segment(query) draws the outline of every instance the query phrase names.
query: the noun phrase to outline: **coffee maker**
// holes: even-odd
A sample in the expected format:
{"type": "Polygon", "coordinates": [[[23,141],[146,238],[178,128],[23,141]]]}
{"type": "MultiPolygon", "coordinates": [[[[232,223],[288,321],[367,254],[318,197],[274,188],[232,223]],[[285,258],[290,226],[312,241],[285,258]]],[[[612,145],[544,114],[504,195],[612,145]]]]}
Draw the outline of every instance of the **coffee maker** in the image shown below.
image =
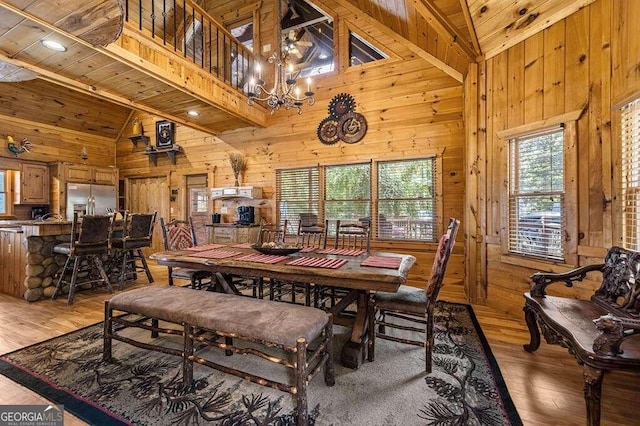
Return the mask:
{"type": "Polygon", "coordinates": [[[255,210],[253,206],[239,206],[237,209],[237,224],[242,225],[250,225],[255,223],[255,210]]]}

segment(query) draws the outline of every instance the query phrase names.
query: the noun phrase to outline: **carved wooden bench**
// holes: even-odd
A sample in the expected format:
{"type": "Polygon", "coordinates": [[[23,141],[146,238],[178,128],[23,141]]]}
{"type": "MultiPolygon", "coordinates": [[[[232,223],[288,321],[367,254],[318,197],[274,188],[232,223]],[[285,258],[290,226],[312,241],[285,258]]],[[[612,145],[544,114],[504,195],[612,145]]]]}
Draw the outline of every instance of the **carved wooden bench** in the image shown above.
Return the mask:
{"type": "Polygon", "coordinates": [[[193,362],[199,363],[259,384],[294,394],[296,399],[297,425],[308,425],[307,394],[307,385],[319,369],[324,366],[325,383],[329,386],[334,385],[334,375],[331,344],[332,334],[332,317],[321,310],[315,308],[212,292],[201,291],[173,286],[163,287],[145,287],[122,293],[105,302],[104,343],[103,360],[112,361],[112,338],[140,347],[182,357],[183,384],[187,390],[193,390],[193,362]],[[252,354],[295,370],[295,384],[278,382],[208,360],[199,355],[196,346],[200,348],[211,346],[224,349],[227,356],[234,353],[252,354]],[[121,329],[135,327],[151,330],[153,338],[159,333],[176,334],[183,337],[183,347],[179,349],[137,341],[120,334],[121,329]],[[257,347],[234,347],[233,339],[261,344],[257,347]],[[126,315],[114,316],[114,310],[138,315],[143,318],[133,319],[126,315]],[[159,320],[180,325],[176,327],[160,328],[159,320]],[[278,348],[289,354],[284,357],[267,348],[278,348]],[[319,341],[317,346],[312,352],[307,345],[314,341],[319,341]],[[218,341],[219,336],[224,337],[224,343],[218,341]]]}
{"type": "Polygon", "coordinates": [[[540,347],[540,329],[549,344],[558,344],[568,349],[583,367],[584,389],[588,425],[595,426],[600,424],[600,406],[602,382],[604,373],[611,370],[640,371],[640,339],[630,337],[640,332],[640,253],[613,246],[607,253],[603,264],[584,266],[562,274],[536,273],[531,276],[533,284],[531,291],[525,294],[524,313],[532,340],[523,347],[526,351],[533,352],[540,347]],[[602,274],[602,283],[589,300],[582,300],[546,295],[546,289],[551,283],[562,282],[568,287],[584,280],[588,273],[597,271],[602,274]]]}

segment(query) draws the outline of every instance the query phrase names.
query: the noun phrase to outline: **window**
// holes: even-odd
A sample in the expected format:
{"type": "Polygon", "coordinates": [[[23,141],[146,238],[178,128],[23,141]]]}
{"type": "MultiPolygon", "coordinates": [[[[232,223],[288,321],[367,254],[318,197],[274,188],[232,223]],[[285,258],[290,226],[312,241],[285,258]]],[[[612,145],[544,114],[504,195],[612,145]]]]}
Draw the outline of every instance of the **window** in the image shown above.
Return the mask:
{"type": "Polygon", "coordinates": [[[378,192],[378,211],[377,234],[378,239],[401,239],[435,241],[437,220],[436,213],[436,192],[435,179],[436,173],[435,158],[427,159],[378,162],[377,182],[378,192]]]}
{"type": "Polygon", "coordinates": [[[430,158],[338,165],[333,165],[281,170],[276,170],[276,199],[278,219],[281,224],[287,219],[290,233],[296,233],[301,216],[312,216],[319,223],[330,220],[330,233],[335,232],[335,220],[369,223],[373,228],[375,240],[390,240],[435,241],[439,226],[437,202],[437,157],[430,158]],[[377,183],[374,197],[372,182],[377,183]],[[378,219],[371,223],[372,216],[378,219]]]}
{"type": "Polygon", "coordinates": [[[622,245],[626,248],[634,250],[640,250],[640,223],[639,219],[640,205],[640,164],[638,160],[640,156],[640,98],[622,107],[621,123],[622,187],[622,200],[623,204],[622,215],[623,224],[622,229],[622,245]]]}
{"type": "Polygon", "coordinates": [[[355,33],[350,31],[349,34],[349,56],[350,66],[354,66],[379,60],[388,58],[388,55],[382,52],[381,50],[365,40],[360,36],[355,33]]]}
{"type": "Polygon", "coordinates": [[[4,214],[3,215],[7,214],[7,199],[6,186],[7,188],[6,181],[6,173],[4,170],[0,170],[0,214],[4,214]]]}
{"type": "Polygon", "coordinates": [[[508,248],[510,252],[555,260],[564,260],[564,246],[565,222],[564,218],[565,208],[564,133],[560,126],[546,131],[512,138],[509,144],[509,199],[508,248]]]}
{"type": "Polygon", "coordinates": [[[276,200],[278,208],[278,213],[279,223],[282,224],[287,220],[288,226],[288,233],[296,233],[297,231],[301,213],[312,213],[318,215],[319,211],[319,171],[318,167],[311,167],[309,168],[304,168],[280,170],[276,170],[276,200]]]}

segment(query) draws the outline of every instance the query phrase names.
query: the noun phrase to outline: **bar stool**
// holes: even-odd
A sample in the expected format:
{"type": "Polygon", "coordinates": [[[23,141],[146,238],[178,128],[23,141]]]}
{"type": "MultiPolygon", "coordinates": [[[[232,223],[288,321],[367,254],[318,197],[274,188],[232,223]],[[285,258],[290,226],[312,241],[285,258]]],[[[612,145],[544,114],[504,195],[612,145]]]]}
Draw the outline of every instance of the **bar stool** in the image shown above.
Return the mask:
{"type": "Polygon", "coordinates": [[[57,244],[53,249],[54,253],[66,255],[67,257],[51,299],[56,299],[65,284],[69,284],[68,295],[68,305],[73,304],[76,287],[80,285],[90,284],[95,288],[97,283],[103,282],[111,294],[113,290],[103,266],[101,256],[109,254],[109,244],[113,223],[113,215],[84,216],[80,219],[75,212],[72,224],[70,243],[57,244]],[[71,281],[66,281],[64,276],[71,272],[71,281]],[[94,275],[97,270],[98,276],[94,275]],[[77,282],[80,277],[81,282],[77,282]]]}
{"type": "Polygon", "coordinates": [[[121,261],[119,279],[119,289],[124,290],[124,283],[128,278],[133,280],[137,279],[137,271],[141,270],[145,272],[149,283],[153,283],[154,279],[150,271],[141,248],[151,247],[152,241],[153,229],[157,212],[149,213],[129,213],[125,211],[123,219],[123,231],[122,238],[113,238],[111,241],[111,247],[119,252],[117,256],[121,261]],[[140,260],[141,265],[138,265],[137,260],[140,260]]]}

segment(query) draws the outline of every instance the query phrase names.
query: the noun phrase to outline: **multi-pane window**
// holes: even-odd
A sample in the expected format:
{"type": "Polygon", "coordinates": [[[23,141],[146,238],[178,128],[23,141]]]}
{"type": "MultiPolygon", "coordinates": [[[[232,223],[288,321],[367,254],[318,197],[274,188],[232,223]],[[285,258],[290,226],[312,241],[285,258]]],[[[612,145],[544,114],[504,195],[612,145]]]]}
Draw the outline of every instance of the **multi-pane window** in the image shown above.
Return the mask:
{"type": "Polygon", "coordinates": [[[510,139],[509,154],[510,177],[509,182],[509,209],[508,246],[510,252],[556,260],[564,260],[564,241],[562,237],[565,233],[564,206],[565,189],[564,182],[564,131],[559,127],[542,132],[518,137],[510,139]]]}
{"type": "Polygon", "coordinates": [[[622,245],[627,248],[640,251],[640,221],[638,216],[640,211],[640,164],[639,160],[640,156],[640,98],[622,107],[621,123],[622,185],[622,199],[623,203],[622,218],[623,223],[622,230],[622,245]]]}
{"type": "Polygon", "coordinates": [[[356,164],[332,166],[325,167],[325,196],[324,198],[325,218],[331,221],[335,220],[350,221],[370,221],[371,209],[371,163],[364,164],[356,164]]]}
{"type": "Polygon", "coordinates": [[[435,239],[437,222],[436,213],[436,188],[435,184],[436,168],[435,158],[410,160],[379,162],[378,167],[377,179],[378,185],[378,211],[377,234],[378,239],[402,239],[431,241],[435,239]]]}
{"type": "Polygon", "coordinates": [[[4,170],[0,170],[0,214],[7,214],[7,203],[6,184],[5,179],[6,181],[6,174],[4,170]]]}
{"type": "Polygon", "coordinates": [[[335,221],[367,223],[372,226],[377,240],[403,240],[434,241],[438,227],[438,219],[436,203],[436,182],[437,178],[436,157],[419,159],[311,167],[276,171],[276,195],[278,218],[281,224],[286,220],[289,226],[288,233],[295,233],[301,218],[314,218],[318,224],[330,220],[329,234],[335,233],[335,221]],[[372,192],[372,182],[376,183],[377,192],[372,192]]]}
{"type": "Polygon", "coordinates": [[[280,224],[287,220],[288,227],[287,233],[293,233],[297,232],[299,219],[301,214],[315,214],[319,216],[319,199],[320,195],[319,184],[319,171],[318,167],[311,167],[309,168],[285,169],[276,171],[276,198],[278,209],[280,224]]]}

